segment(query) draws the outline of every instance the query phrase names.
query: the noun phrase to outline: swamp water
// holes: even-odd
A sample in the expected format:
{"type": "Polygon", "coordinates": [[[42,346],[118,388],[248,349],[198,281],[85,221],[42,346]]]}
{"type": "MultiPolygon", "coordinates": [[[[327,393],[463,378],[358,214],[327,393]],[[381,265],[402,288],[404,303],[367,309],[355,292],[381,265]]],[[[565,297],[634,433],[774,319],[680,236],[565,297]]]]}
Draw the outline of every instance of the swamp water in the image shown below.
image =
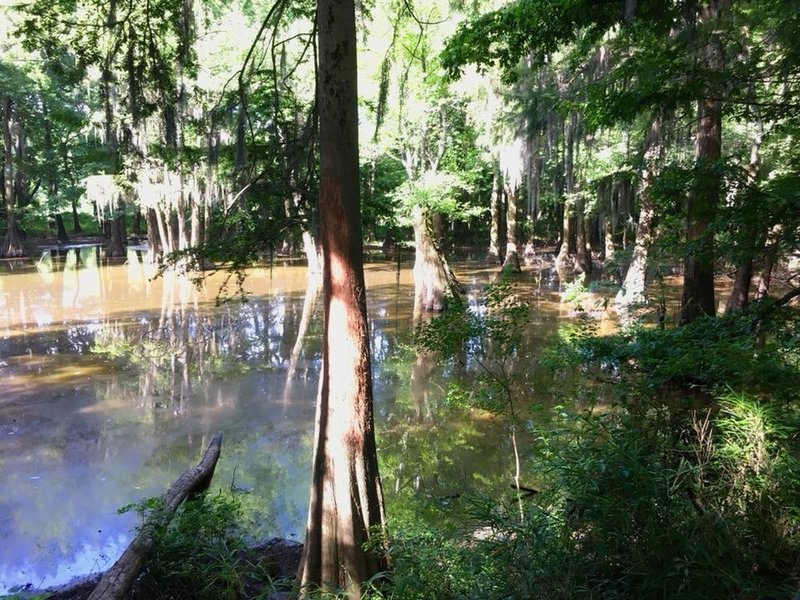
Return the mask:
{"type": "MultiPolygon", "coordinates": [[[[0,265],[0,595],[26,582],[42,588],[108,568],[129,543],[136,515],[116,513],[121,506],[162,493],[183,470],[197,461],[213,433],[223,431],[223,449],[211,490],[230,487],[240,490],[244,511],[252,534],[302,540],[306,518],[315,402],[320,364],[321,296],[307,282],[305,266],[289,262],[251,269],[244,286],[249,301],[216,302],[226,276],[217,272],[198,289],[188,280],[170,274],[159,279],[132,249],[125,264],[106,265],[96,246],[44,253],[36,263],[0,265]]],[[[448,381],[463,376],[457,369],[443,369],[409,347],[413,290],[409,265],[378,261],[366,265],[379,455],[389,516],[409,508],[415,499],[446,500],[476,489],[507,495],[512,471],[508,433],[503,421],[482,412],[447,407],[444,402],[448,381]]],[[[527,357],[523,382],[545,404],[555,383],[534,366],[534,358],[570,311],[560,300],[557,278],[547,271],[524,273],[519,282],[531,301],[531,324],[522,355],[527,357]]],[[[453,265],[472,302],[497,271],[465,261],[453,265]]]]}

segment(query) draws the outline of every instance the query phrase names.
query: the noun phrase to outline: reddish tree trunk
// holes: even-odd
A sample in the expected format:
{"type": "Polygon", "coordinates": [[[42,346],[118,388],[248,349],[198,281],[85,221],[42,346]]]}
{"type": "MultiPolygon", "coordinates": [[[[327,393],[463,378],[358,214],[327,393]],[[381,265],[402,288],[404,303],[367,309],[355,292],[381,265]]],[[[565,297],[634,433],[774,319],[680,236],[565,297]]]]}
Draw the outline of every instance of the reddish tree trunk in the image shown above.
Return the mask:
{"type": "MultiPolygon", "coordinates": [[[[702,176],[704,180],[698,190],[689,197],[686,207],[686,237],[689,248],[684,264],[684,281],[681,308],[681,324],[687,324],[702,315],[716,315],[714,289],[714,260],[715,256],[712,226],[719,200],[720,192],[718,177],[712,176],[715,164],[721,157],[722,104],[713,90],[708,89],[705,97],[698,100],[696,139],[696,161],[699,166],[710,171],[702,176]]],[[[706,45],[704,60],[706,68],[719,71],[723,65],[721,40],[715,34],[706,45]]],[[[701,21],[707,23],[718,18],[728,0],[710,0],[709,5],[702,7],[701,21]]]]}
{"type": "Polygon", "coordinates": [[[384,567],[384,558],[367,552],[364,548],[373,528],[383,528],[384,522],[382,491],[378,469],[373,423],[371,365],[362,256],[360,215],[357,114],[355,13],[353,0],[319,0],[317,14],[319,41],[320,165],[319,227],[323,253],[324,328],[323,333],[323,364],[317,409],[309,512],[303,558],[297,575],[301,596],[310,593],[316,588],[346,589],[351,598],[360,598],[363,583],[384,567]]]}

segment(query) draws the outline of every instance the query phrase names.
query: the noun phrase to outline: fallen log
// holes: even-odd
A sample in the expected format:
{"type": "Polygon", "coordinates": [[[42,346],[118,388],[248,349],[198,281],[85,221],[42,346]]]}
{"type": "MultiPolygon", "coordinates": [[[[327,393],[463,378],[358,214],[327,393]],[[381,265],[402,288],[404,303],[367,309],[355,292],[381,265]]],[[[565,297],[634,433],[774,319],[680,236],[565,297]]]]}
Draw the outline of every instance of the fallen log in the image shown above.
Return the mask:
{"type": "Polygon", "coordinates": [[[197,465],[186,470],[170,487],[162,498],[164,506],[145,521],[134,539],[122,555],[104,575],[88,600],[122,600],[128,597],[136,580],[144,567],[146,559],[153,548],[155,543],[154,531],[157,525],[162,524],[172,516],[183,501],[206,490],[209,486],[221,449],[222,433],[217,433],[211,440],[201,460],[197,465]]]}

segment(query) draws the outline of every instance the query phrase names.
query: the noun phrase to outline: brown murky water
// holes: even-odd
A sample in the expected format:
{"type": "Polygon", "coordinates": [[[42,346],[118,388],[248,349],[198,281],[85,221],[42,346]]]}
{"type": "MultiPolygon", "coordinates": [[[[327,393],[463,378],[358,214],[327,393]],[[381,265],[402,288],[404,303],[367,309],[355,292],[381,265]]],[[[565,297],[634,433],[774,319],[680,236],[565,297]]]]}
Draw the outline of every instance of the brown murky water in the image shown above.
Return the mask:
{"type": "MultiPolygon", "coordinates": [[[[82,247],[56,253],[45,252],[38,261],[21,265],[0,264],[0,539],[0,594],[28,581],[38,587],[62,583],[75,576],[107,568],[128,543],[135,517],[116,513],[122,505],[162,493],[175,477],[198,458],[211,435],[221,430],[225,437],[214,486],[242,488],[244,510],[254,534],[302,538],[307,500],[314,407],[320,359],[321,318],[316,293],[308,291],[305,266],[288,262],[250,270],[244,286],[249,301],[216,302],[225,275],[215,273],[200,288],[173,274],[158,279],[133,250],[125,264],[106,266],[97,247],[82,247]]],[[[449,373],[408,352],[413,287],[408,263],[398,272],[393,261],[377,261],[366,266],[375,378],[376,417],[384,482],[391,511],[412,494],[444,498],[496,477],[504,487],[510,467],[507,435],[503,425],[480,411],[454,411],[444,420],[442,403],[449,373]]],[[[557,278],[546,272],[524,274],[522,287],[529,293],[533,308],[527,351],[532,358],[570,311],[559,299],[557,278]]],[[[472,299],[495,272],[464,261],[455,268],[472,299]]],[[[546,386],[532,366],[526,386],[546,386]]],[[[613,327],[612,319],[602,318],[603,327],[613,327]]]]}

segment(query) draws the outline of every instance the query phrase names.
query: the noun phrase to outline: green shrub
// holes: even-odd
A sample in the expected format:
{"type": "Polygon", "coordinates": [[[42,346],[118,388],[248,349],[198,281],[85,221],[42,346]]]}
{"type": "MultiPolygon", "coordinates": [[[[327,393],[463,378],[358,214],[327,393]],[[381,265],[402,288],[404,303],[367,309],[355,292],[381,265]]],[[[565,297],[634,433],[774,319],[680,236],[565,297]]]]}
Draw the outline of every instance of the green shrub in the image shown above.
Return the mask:
{"type": "Polygon", "coordinates": [[[155,546],[136,585],[135,596],[143,600],[165,600],[174,599],[219,600],[251,597],[246,592],[253,579],[261,579],[261,588],[272,589],[268,575],[242,557],[246,542],[241,526],[242,517],[240,502],[236,496],[220,493],[215,495],[206,495],[198,499],[185,502],[166,525],[159,515],[162,505],[160,499],[152,499],[120,509],[124,511],[133,509],[154,524],[155,546]]]}

